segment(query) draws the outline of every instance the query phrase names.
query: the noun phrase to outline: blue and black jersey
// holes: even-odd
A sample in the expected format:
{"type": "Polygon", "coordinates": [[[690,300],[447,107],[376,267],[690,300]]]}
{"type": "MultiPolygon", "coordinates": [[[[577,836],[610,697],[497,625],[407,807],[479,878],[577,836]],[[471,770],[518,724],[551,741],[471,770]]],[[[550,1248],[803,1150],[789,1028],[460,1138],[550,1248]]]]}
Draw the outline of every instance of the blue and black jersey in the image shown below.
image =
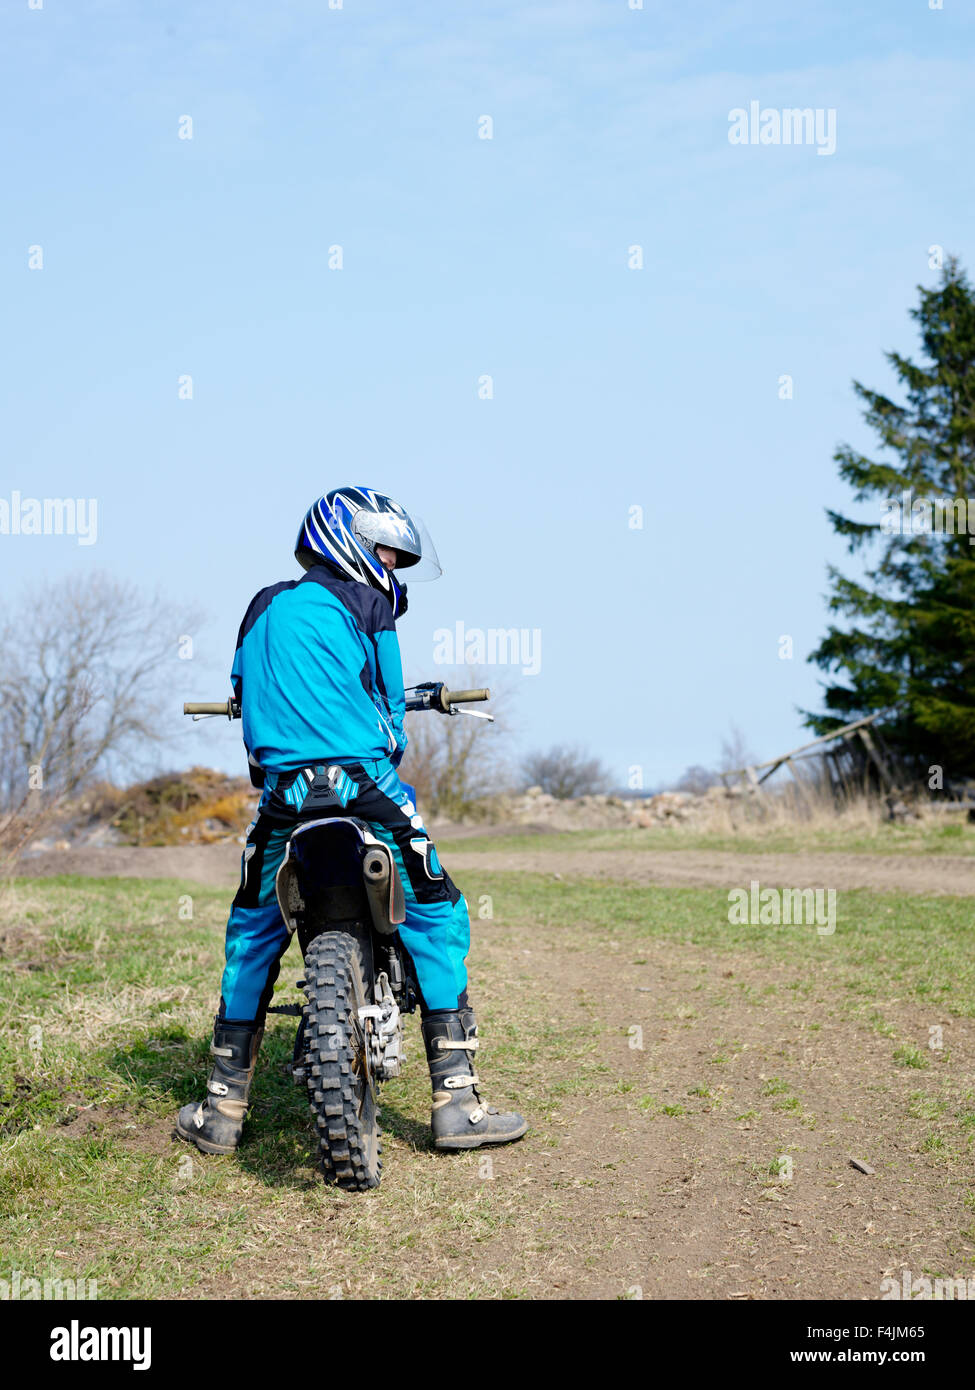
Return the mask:
{"type": "Polygon", "coordinates": [[[316,565],[299,580],[282,582],[261,590],[253,599],[241,624],[231,676],[234,693],[242,709],[243,735],[251,766],[279,773],[336,758],[377,759],[391,757],[397,764],[406,746],[404,689],[398,640],[388,599],[370,586],[340,576],[324,565],[316,565]]]}

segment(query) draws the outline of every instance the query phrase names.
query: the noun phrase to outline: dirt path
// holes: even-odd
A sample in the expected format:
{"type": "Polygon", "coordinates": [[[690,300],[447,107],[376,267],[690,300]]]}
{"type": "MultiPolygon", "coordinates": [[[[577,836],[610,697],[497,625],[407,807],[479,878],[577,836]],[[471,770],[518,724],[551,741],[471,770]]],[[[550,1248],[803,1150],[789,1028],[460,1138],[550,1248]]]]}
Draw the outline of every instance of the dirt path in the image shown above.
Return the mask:
{"type": "Polygon", "coordinates": [[[25,877],[47,877],[57,875],[79,875],[97,877],[149,878],[170,878],[230,888],[237,882],[240,869],[241,846],[230,841],[215,844],[165,847],[134,847],[126,846],[50,851],[22,859],[17,873],[25,877]]]}
{"type": "MultiPolygon", "coordinates": [[[[560,873],[565,877],[612,878],[640,884],[730,887],[746,887],[754,879],[766,886],[821,887],[841,890],[861,888],[884,893],[975,895],[975,861],[972,857],[825,853],[740,854],[727,851],[677,850],[559,850],[474,851],[454,849],[447,862],[455,878],[466,871],[512,871],[530,873],[560,873]]],[[[55,874],[162,878],[171,877],[231,888],[239,875],[240,846],[225,844],[167,847],[124,847],[51,852],[23,861],[21,874],[43,877],[55,874]]]]}
{"type": "Polygon", "coordinates": [[[679,850],[610,851],[576,850],[564,853],[535,850],[520,850],[512,852],[452,852],[448,858],[451,873],[478,869],[541,873],[559,871],[566,877],[620,879],[636,883],[692,886],[747,887],[752,879],[769,886],[833,888],[839,890],[862,888],[884,893],[943,894],[964,896],[975,894],[975,859],[968,857],[816,853],[741,854],[725,851],[679,850]]]}
{"type": "MultiPolygon", "coordinates": [[[[970,1163],[958,1146],[972,1121],[971,1077],[975,1072],[975,1020],[900,997],[871,997],[868,1019],[828,953],[805,963],[640,936],[615,941],[597,928],[509,925],[479,922],[470,963],[485,1043],[482,1068],[489,1100],[513,1100],[533,1124],[523,1142],[489,1155],[437,1155],[430,1149],[417,1020],[410,1019],[410,1086],[392,1082],[384,1099],[387,1163],[381,1196],[367,1202],[324,1195],[299,1142],[293,1188],[278,1186],[269,1201],[260,1141],[241,1150],[239,1188],[200,1207],[192,1195],[165,1199],[185,1203],[183,1219],[201,1239],[197,1223],[246,1215],[247,1239],[232,1263],[194,1285],[190,1297],[326,1297],[415,1296],[563,1298],[880,1299],[884,1278],[971,1275],[975,1269],[970,1163]],[[367,1258],[349,1261],[349,1250],[393,1250],[392,1272],[367,1258]],[[896,1064],[897,1048],[923,1049],[921,1069],[896,1064]],[[944,1050],[927,1049],[932,1024],[944,1028],[944,1050]],[[867,1161],[873,1173],[855,1171],[850,1157],[867,1161]]],[[[623,874],[635,883],[776,883],[879,888],[891,892],[972,892],[972,865],[961,859],[854,856],[520,851],[452,853],[452,871],[500,869],[599,877],[623,874]]],[[[35,870],[196,879],[230,888],[237,874],[237,845],[128,850],[52,855],[35,870]]],[[[108,1125],[174,1165],[181,1156],[168,1113],[147,1126],[119,1116],[108,1125]]],[[[256,1113],[268,1105],[274,1079],[266,1065],[256,1086],[256,1113]]],[[[76,1122],[84,1134],[102,1122],[89,1114],[76,1122]]]]}
{"type": "MultiPolygon", "coordinates": [[[[585,991],[607,1027],[605,1059],[632,1091],[574,1116],[570,1133],[580,1182],[587,1172],[613,1195],[602,1215],[582,1193],[576,1219],[594,1220],[604,1236],[605,1262],[597,1296],[611,1297],[613,1279],[655,1298],[878,1298],[881,1278],[903,1269],[966,1272],[974,1249],[962,1183],[950,1183],[942,1159],[918,1151],[928,1125],[910,1117],[912,1093],[939,1090],[944,1080],[893,1067],[891,1038],[841,1016],[826,962],[805,995],[791,988],[793,970],[754,957],[654,942],[641,948],[642,967],[623,960],[615,969],[603,951],[563,957],[551,1000],[585,991]],[[792,1160],[791,1176],[770,1177],[769,1166],[782,1156],[792,1160]],[[867,1177],[850,1166],[851,1156],[866,1160],[875,1171],[867,1177]],[[629,1047],[634,1024],[642,1028],[643,1050],[629,1047]],[[954,1233],[967,1226],[970,1232],[961,1255],[954,1233]]],[[[975,1058],[975,1024],[965,1019],[951,1021],[951,1073],[957,1083],[975,1058]]],[[[916,1009],[893,1006],[884,1015],[898,1037],[924,1041],[930,1019],[916,1009]]]]}
{"type": "MultiPolygon", "coordinates": [[[[975,1021],[942,1017],[950,1044],[925,1073],[897,1067],[891,1058],[899,1040],[924,1041],[934,1012],[883,1000],[888,1034],[847,1017],[827,958],[796,991],[794,966],[671,942],[640,942],[638,959],[631,948],[565,949],[564,932],[539,928],[526,949],[522,933],[497,927],[479,932],[472,972],[485,996],[483,1073],[492,1099],[504,1099],[492,1053],[494,1008],[519,1021],[530,1058],[529,1092],[518,1098],[533,1127],[522,1143],[490,1154],[445,1157],[429,1151],[422,1108],[387,1135],[383,1196],[368,1205],[350,1197],[323,1222],[314,1195],[300,1224],[287,1204],[251,1211],[249,1248],[235,1257],[231,1281],[223,1269],[194,1287],[191,1297],[322,1297],[338,1282],[343,1297],[361,1298],[418,1288],[438,1297],[494,1297],[498,1289],[528,1299],[881,1299],[885,1277],[971,1276],[975,1251],[966,1167],[928,1143],[933,1124],[917,1108],[918,1092],[959,1103],[975,1064],[975,1021]],[[395,1289],[372,1283],[377,1273],[349,1262],[347,1250],[378,1226],[395,1257],[395,1289]],[[490,1220],[477,1198],[486,1181],[491,1190],[490,1220]],[[452,1210],[460,1217],[445,1235],[442,1219],[452,1210]],[[873,1173],[856,1172],[849,1158],[867,1161],[873,1173]],[[285,1294],[297,1271],[304,1271],[301,1288],[285,1294]],[[773,1166],[784,1158],[792,1164],[778,1176],[773,1166]]],[[[168,1119],[141,1139],[162,1153],[173,1147],[168,1119]]],[[[419,1056],[415,1019],[410,1021],[410,1053],[419,1056]]],[[[313,1195],[319,1182],[309,1169],[300,1175],[313,1195]]]]}

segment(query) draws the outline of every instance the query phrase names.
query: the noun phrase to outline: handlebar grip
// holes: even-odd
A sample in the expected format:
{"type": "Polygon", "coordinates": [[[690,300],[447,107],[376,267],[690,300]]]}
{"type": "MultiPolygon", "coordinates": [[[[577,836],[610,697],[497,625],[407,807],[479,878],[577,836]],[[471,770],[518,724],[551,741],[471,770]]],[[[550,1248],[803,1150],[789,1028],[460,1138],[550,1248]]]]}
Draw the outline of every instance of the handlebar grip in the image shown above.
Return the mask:
{"type": "Polygon", "coordinates": [[[185,702],[183,708],[184,715],[222,715],[230,718],[234,718],[234,712],[231,707],[234,702],[230,700],[225,700],[221,702],[185,702]]]}
{"type": "Polygon", "coordinates": [[[450,704],[483,701],[490,699],[490,692],[488,688],[454,691],[443,691],[444,702],[450,704]]]}

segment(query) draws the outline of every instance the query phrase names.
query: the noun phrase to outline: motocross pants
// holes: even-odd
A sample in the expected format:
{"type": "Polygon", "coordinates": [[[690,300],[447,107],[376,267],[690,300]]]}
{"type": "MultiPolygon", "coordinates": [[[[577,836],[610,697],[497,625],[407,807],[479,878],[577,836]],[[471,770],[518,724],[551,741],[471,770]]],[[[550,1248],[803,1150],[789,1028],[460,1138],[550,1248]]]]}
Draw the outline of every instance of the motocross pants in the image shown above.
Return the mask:
{"type": "Polygon", "coordinates": [[[267,773],[257,816],[249,828],[242,858],[241,881],[227,922],[225,971],[222,979],[220,1017],[229,1022],[263,1022],[290,936],[275,895],[275,876],[287,850],[291,834],[302,819],[317,819],[325,815],[354,816],[368,823],[372,832],[390,846],[405,890],[405,920],[397,930],[412,959],[421,993],[421,1011],[454,1010],[467,1006],[466,958],[470,943],[470,925],[466,902],[442,867],[416,808],[412,789],[402,783],[389,759],[369,760],[330,759],[329,766],[340,763],[348,777],[344,780],[345,803],[323,811],[319,806],[302,809],[312,789],[324,780],[325,765],[283,773],[267,773]]]}

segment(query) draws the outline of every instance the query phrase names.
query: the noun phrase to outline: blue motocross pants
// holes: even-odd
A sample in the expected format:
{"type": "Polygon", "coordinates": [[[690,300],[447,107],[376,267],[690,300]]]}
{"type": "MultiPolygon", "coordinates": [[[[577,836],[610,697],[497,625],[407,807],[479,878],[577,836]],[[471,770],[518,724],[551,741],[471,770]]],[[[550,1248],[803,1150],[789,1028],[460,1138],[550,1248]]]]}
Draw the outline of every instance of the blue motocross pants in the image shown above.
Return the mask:
{"type": "MultiPolygon", "coordinates": [[[[303,770],[282,774],[268,773],[255,821],[250,825],[242,858],[241,882],[227,922],[225,968],[222,981],[220,1017],[233,1022],[263,1021],[290,937],[275,896],[275,878],[295,826],[304,818],[318,818],[325,814],[357,817],[368,823],[374,834],[390,846],[403,883],[406,919],[398,928],[401,941],[412,958],[422,997],[422,1011],[464,1008],[467,1003],[466,957],[470,946],[470,926],[466,902],[440,864],[415,805],[412,789],[402,783],[389,759],[368,760],[331,759],[329,765],[340,763],[346,771],[346,803],[324,812],[318,808],[301,813],[309,784],[303,770]]],[[[324,766],[307,772],[324,774],[324,766]]]]}

